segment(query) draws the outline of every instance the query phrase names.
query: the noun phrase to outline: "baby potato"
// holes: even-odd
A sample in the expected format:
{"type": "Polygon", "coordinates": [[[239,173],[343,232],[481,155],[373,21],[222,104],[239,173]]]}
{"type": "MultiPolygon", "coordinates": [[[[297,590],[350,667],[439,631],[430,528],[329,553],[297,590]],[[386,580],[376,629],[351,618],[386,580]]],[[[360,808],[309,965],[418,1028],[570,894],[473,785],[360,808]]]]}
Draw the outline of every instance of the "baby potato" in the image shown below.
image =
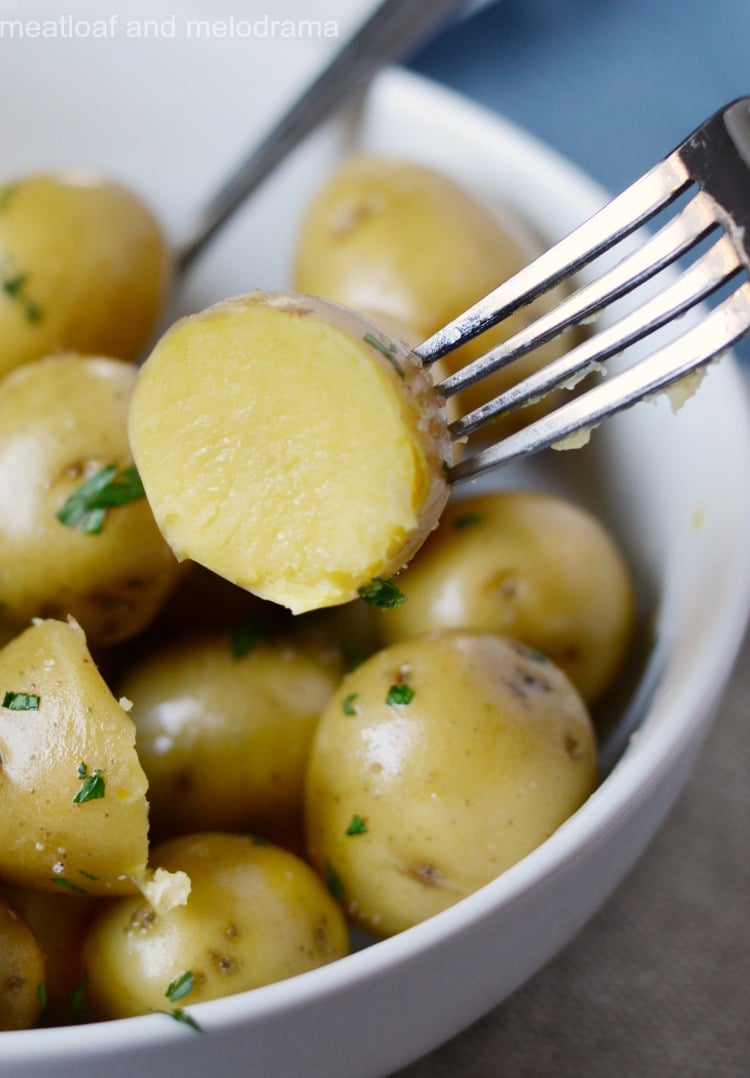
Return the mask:
{"type": "Polygon", "coordinates": [[[76,1009],[80,1002],[83,973],[83,941],[97,903],[95,898],[62,892],[54,894],[3,885],[2,891],[29,926],[43,954],[45,971],[43,999],[44,1005],[38,1019],[40,1025],[61,1025],[79,1020],[81,1016],[76,1009]]]}
{"type": "Polygon", "coordinates": [[[281,839],[295,829],[300,832],[304,774],[309,746],[318,719],[338,683],[342,669],[308,654],[295,644],[276,639],[262,640],[263,627],[248,620],[231,631],[185,635],[148,654],[125,674],[120,686],[123,695],[134,702],[130,715],[136,726],[136,749],[149,782],[152,832],[161,837],[202,829],[247,830],[281,839]]]}
{"type": "MultiPolygon", "coordinates": [[[[453,180],[428,167],[408,161],[361,154],[346,160],[314,197],[303,220],[297,247],[294,274],[294,288],[322,296],[367,313],[386,331],[392,320],[406,328],[412,341],[425,339],[530,262],[541,250],[539,242],[506,207],[501,217],[493,213],[453,180]]],[[[515,333],[561,300],[562,292],[558,287],[441,361],[433,372],[440,379],[515,333]]],[[[551,342],[463,392],[458,399],[458,411],[465,412],[492,398],[569,347],[570,336],[551,342]]],[[[495,427],[506,432],[518,425],[517,415],[510,415],[495,427]]],[[[523,410],[523,422],[542,412],[548,404],[538,404],[523,410]]]]}
{"type": "Polygon", "coordinates": [[[92,645],[109,644],[136,634],[152,619],[182,571],[157,528],[133,467],[127,436],[127,412],[137,375],[133,365],[114,359],[66,354],[35,361],[10,373],[0,384],[0,622],[14,629],[24,629],[33,617],[76,618],[85,630],[92,645]],[[112,508],[95,508],[98,498],[112,508]]]}
{"type": "Polygon", "coordinates": [[[3,840],[0,846],[0,881],[37,890],[97,894],[126,894],[136,891],[135,880],[143,877],[147,859],[147,829],[146,779],[135,752],[135,727],[102,680],[87,649],[84,633],[77,625],[50,620],[37,622],[0,650],[0,802],[3,819],[3,840]]]}
{"type": "Polygon", "coordinates": [[[595,516],[557,495],[527,491],[503,491],[454,502],[418,555],[398,581],[407,602],[378,616],[382,639],[388,643],[431,630],[446,628],[488,629],[509,635],[547,655],[568,675],[590,707],[599,701],[611,686],[623,664],[632,636],[634,621],[633,583],[627,564],[613,537],[595,516]]]}
{"type": "Polygon", "coordinates": [[[190,875],[191,889],[187,904],[159,914],[138,898],[117,900],[105,905],[90,930],[85,947],[88,1004],[99,1018],[116,1018],[169,1009],[174,1002],[181,1007],[262,986],[329,963],[347,953],[348,935],[342,912],[316,873],[295,855],[247,836],[206,833],[170,840],[153,851],[154,864],[190,875]]]}
{"type": "Polygon", "coordinates": [[[129,430],[134,457],[159,526],[179,559],[190,558],[248,590],[298,613],[350,601],[374,579],[387,578],[409,559],[435,524],[449,494],[443,467],[449,453],[447,428],[440,400],[413,354],[353,312],[309,296],[259,292],[222,303],[178,322],[162,338],[141,370],[130,412],[129,430]]]}
{"type": "Polygon", "coordinates": [[[587,797],[595,786],[595,736],[585,705],[565,675],[542,655],[498,634],[444,631],[400,642],[377,653],[344,679],[321,719],[311,751],[306,794],[306,820],[310,859],[335,885],[349,916],[361,927],[382,937],[396,933],[450,906],[504,871],[546,839],[587,797]]]}
{"type": "Polygon", "coordinates": [[[0,376],[22,364],[59,350],[72,350],[134,360],[145,347],[164,302],[171,273],[171,259],[165,239],[153,214],[137,195],[118,184],[85,169],[19,178],[0,187],[0,360],[0,376]]]}
{"type": "Polygon", "coordinates": [[[0,1031],[31,1028],[36,1022],[41,1012],[45,994],[45,966],[43,953],[28,924],[7,899],[0,895],[0,1031]]]}

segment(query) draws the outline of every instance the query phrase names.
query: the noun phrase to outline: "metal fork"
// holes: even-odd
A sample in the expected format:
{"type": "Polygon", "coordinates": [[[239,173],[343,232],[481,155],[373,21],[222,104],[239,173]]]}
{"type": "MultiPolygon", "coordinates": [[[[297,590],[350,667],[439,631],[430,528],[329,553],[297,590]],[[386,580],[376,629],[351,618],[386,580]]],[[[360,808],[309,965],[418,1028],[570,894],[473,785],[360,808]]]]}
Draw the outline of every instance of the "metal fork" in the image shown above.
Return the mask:
{"type": "Polygon", "coordinates": [[[464,459],[449,469],[452,482],[474,478],[487,469],[522,458],[583,431],[712,362],[750,330],[750,98],[743,97],[714,114],[669,155],[578,228],[415,349],[426,365],[448,354],[611,249],[694,186],[694,195],[651,238],[512,337],[437,384],[446,399],[613,304],[716,232],[716,241],[658,293],[541,369],[451,424],[452,438],[463,440],[493,419],[564,385],[568,387],[617,353],[678,318],[742,271],[745,279],[693,328],[538,420],[464,459]]]}

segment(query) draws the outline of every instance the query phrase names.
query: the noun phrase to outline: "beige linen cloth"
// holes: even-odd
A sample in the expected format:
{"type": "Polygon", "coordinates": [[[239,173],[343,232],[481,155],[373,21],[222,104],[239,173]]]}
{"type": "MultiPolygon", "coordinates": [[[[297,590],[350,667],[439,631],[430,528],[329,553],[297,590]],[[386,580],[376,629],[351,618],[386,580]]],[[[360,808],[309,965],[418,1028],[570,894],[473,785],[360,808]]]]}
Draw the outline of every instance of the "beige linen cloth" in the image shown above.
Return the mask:
{"type": "Polygon", "coordinates": [[[455,1039],[417,1063],[399,1072],[399,1078],[631,1078],[750,1078],[750,640],[748,636],[711,731],[692,776],[659,834],[619,890],[567,948],[507,1001],[455,1039]]]}

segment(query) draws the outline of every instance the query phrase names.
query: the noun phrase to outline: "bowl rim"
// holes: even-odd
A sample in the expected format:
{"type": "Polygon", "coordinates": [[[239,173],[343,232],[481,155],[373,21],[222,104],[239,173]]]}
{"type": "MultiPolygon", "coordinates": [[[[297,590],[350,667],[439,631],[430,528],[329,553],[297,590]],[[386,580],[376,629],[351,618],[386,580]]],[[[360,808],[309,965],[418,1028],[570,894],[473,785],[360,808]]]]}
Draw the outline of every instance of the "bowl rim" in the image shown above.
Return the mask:
{"type": "MultiPolygon", "coordinates": [[[[188,1007],[210,1033],[259,1022],[267,1013],[288,1014],[314,1001],[336,996],[366,977],[380,975],[488,917],[493,911],[520,901],[526,892],[555,875],[584,848],[604,835],[618,819],[630,812],[647,790],[660,782],[674,755],[707,732],[716,695],[728,677],[741,643],[750,610],[750,557],[739,568],[736,585],[716,616],[710,634],[701,629],[705,650],[704,676],[700,682],[671,686],[668,694],[653,696],[639,734],[591,797],[543,844],[503,874],[457,904],[398,935],[351,954],[327,966],[260,988],[188,1007]]],[[[607,193],[568,160],[501,116],[422,76],[392,68],[378,77],[369,93],[369,101],[401,100],[400,107],[440,109],[443,115],[482,131],[488,129],[523,149],[529,168],[550,169],[551,165],[564,187],[563,197],[587,215],[608,198],[607,193]]],[[[185,1035],[177,1023],[156,1022],[152,1015],[97,1023],[6,1032],[0,1038],[0,1064],[71,1056],[84,1063],[100,1052],[113,1053],[156,1044],[163,1045],[185,1035]]],[[[750,467],[750,410],[745,383],[738,368],[727,358],[718,374],[735,406],[735,451],[750,467]]],[[[750,492],[743,500],[741,517],[745,546],[750,545],[750,492]]]]}

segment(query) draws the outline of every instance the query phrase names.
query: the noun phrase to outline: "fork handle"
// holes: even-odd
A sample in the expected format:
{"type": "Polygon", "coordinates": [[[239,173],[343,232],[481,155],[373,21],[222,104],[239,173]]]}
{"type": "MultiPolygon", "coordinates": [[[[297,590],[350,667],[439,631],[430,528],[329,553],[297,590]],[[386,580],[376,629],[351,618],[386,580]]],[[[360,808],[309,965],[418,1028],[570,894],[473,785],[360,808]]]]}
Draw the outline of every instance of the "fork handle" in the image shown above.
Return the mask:
{"type": "Polygon", "coordinates": [[[177,271],[183,273],[209,242],[217,231],[246,198],[305,136],[347,101],[351,95],[360,90],[387,64],[403,58],[467,0],[384,0],[281,118],[264,139],[238,166],[199,213],[177,253],[177,271]]]}

